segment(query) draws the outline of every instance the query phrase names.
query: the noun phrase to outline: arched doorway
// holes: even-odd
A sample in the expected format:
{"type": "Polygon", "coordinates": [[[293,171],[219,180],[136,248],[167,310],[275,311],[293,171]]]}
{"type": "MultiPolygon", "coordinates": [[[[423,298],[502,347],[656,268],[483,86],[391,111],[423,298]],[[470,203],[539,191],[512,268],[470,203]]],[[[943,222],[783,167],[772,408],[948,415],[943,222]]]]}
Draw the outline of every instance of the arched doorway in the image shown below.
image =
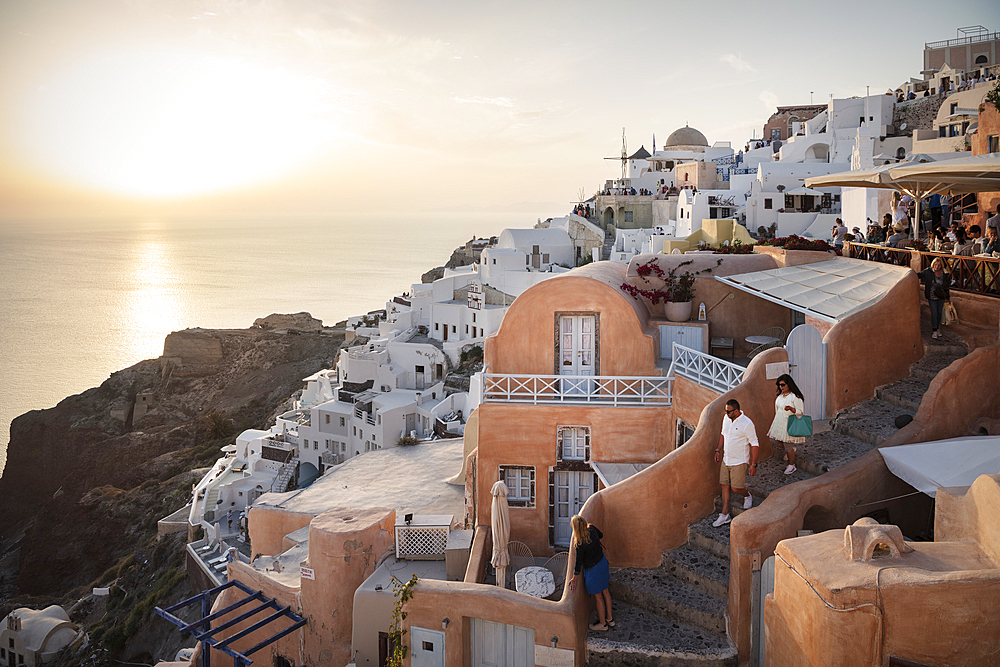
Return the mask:
{"type": "Polygon", "coordinates": [[[603,223],[606,228],[614,224],[614,211],[612,207],[607,207],[604,212],[603,217],[603,223]]]}

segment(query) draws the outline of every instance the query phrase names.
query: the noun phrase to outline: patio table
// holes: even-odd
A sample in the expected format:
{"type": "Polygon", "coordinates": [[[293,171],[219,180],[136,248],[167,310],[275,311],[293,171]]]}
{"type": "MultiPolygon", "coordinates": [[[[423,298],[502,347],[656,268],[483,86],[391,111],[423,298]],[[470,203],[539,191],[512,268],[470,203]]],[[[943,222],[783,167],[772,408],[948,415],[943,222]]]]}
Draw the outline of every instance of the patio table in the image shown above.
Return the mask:
{"type": "Polygon", "coordinates": [[[545,598],[552,594],[556,588],[553,574],[549,569],[539,566],[529,566],[517,570],[515,574],[515,587],[518,592],[525,593],[534,597],[545,598]]]}

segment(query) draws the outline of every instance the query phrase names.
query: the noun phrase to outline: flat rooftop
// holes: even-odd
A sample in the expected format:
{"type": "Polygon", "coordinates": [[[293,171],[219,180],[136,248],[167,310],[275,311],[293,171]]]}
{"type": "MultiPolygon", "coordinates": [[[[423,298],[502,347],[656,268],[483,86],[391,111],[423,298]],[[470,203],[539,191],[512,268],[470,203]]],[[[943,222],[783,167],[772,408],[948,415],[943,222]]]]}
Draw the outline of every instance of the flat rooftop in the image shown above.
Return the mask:
{"type": "Polygon", "coordinates": [[[410,446],[395,446],[357,456],[333,468],[306,488],[285,493],[270,493],[262,495],[254,505],[279,508],[316,515],[334,508],[347,507],[362,509],[376,507],[392,507],[400,514],[448,514],[460,520],[465,514],[465,487],[450,484],[446,481],[461,470],[463,458],[463,439],[456,438],[426,442],[410,446]]]}

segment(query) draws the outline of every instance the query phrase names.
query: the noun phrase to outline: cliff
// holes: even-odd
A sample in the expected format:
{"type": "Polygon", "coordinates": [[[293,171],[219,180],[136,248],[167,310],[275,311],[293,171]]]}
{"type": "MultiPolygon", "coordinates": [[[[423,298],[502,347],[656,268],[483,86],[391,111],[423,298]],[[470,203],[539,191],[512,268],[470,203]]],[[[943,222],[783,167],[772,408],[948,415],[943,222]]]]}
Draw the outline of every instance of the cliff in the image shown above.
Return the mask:
{"type": "Polygon", "coordinates": [[[302,386],[302,378],[333,364],[344,337],[343,330],[325,329],[313,332],[257,330],[184,330],[167,336],[163,355],[115,373],[98,387],[65,399],[51,409],[29,412],[13,420],[6,468],[0,481],[0,597],[22,594],[59,596],[93,581],[156,531],[156,519],[186,504],[187,493],[170,494],[145,511],[109,512],[107,503],[97,502],[147,485],[158,484],[218,457],[220,446],[233,438],[217,439],[219,415],[234,434],[246,428],[268,428],[272,411],[302,386]],[[211,431],[210,413],[216,418],[215,430],[211,431]]]}

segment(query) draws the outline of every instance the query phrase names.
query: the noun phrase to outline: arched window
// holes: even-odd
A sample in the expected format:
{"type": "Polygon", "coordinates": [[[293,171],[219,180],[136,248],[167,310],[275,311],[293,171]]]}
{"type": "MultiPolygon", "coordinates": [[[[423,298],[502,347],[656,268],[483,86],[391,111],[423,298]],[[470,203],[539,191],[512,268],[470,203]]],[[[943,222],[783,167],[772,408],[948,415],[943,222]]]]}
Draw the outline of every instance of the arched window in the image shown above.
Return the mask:
{"type": "Polygon", "coordinates": [[[899,159],[903,159],[906,155],[906,151],[904,147],[898,147],[896,153],[896,158],[899,159]]]}
{"type": "Polygon", "coordinates": [[[977,57],[976,56],[975,63],[976,65],[980,65],[985,64],[989,61],[986,55],[981,55],[977,57]]]}

